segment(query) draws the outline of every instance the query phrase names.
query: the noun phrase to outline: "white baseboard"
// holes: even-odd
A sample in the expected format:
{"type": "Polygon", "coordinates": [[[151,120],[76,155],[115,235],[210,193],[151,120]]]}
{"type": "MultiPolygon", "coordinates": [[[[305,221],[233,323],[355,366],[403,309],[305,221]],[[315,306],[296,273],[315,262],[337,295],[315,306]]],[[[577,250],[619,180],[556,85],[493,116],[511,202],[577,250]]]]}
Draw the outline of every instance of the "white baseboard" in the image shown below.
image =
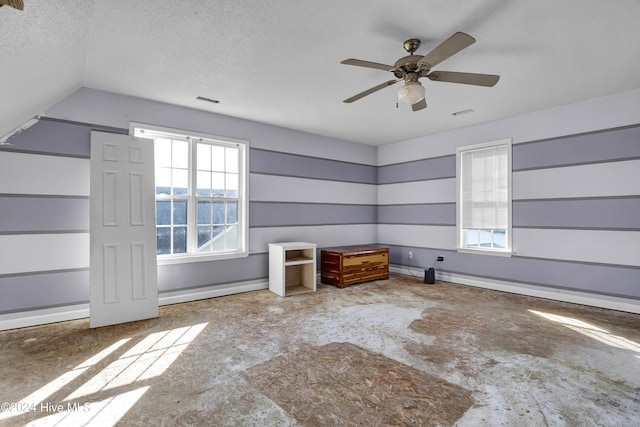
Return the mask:
{"type": "Polygon", "coordinates": [[[87,318],[89,315],[89,304],[78,305],[21,312],[0,315],[0,331],[4,330],[21,328],[59,322],[87,318]]]}
{"type": "MultiPolygon", "coordinates": [[[[443,272],[436,271],[436,280],[531,296],[616,310],[640,314],[640,302],[617,297],[545,287],[443,272]]],[[[85,318],[89,317],[89,304],[81,304],[68,307],[53,308],[0,315],[0,331],[27,327],[85,318]]],[[[159,297],[159,306],[174,304],[264,289],[268,289],[268,278],[251,281],[241,282],[228,285],[220,285],[183,291],[178,291],[165,294],[159,297]]],[[[425,272],[421,269],[396,266],[390,266],[390,272],[422,278],[425,272]]]]}
{"type": "MultiPolygon", "coordinates": [[[[78,305],[11,313],[10,314],[0,315],[0,331],[7,330],[80,319],[89,317],[89,304],[78,305]]],[[[198,300],[268,288],[268,278],[256,280],[236,283],[228,285],[220,285],[182,291],[171,292],[159,296],[158,304],[161,306],[198,300]]]]}
{"type": "MultiPolygon", "coordinates": [[[[436,279],[447,282],[525,295],[603,308],[640,314],[640,301],[636,301],[619,297],[610,296],[591,293],[552,288],[548,287],[498,280],[445,272],[441,272],[436,269],[436,279]]],[[[424,276],[424,271],[419,269],[415,269],[399,266],[390,266],[390,271],[400,274],[415,276],[419,273],[421,278],[424,276]]]]}

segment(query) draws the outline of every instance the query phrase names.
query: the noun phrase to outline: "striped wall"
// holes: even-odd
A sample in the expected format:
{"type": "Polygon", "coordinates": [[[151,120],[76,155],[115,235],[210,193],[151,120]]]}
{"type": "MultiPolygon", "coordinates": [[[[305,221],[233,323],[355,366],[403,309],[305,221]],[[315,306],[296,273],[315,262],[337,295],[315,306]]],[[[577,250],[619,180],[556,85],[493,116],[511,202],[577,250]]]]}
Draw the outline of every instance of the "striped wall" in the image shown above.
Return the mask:
{"type": "Polygon", "coordinates": [[[376,166],[333,160],[257,148],[250,148],[250,191],[249,218],[250,258],[210,262],[164,265],[159,266],[160,291],[172,295],[180,291],[262,279],[268,278],[268,244],[273,242],[306,241],[316,243],[319,248],[352,244],[368,244],[377,242],[377,215],[376,166]]]}
{"type": "Polygon", "coordinates": [[[393,268],[421,275],[424,268],[434,266],[437,255],[445,255],[445,262],[437,265],[439,277],[462,283],[526,293],[535,288],[538,295],[553,297],[574,293],[593,297],[576,301],[589,303],[613,300],[624,303],[609,306],[636,311],[640,297],[640,126],[632,108],[640,104],[640,91],[618,95],[393,144],[378,148],[204,112],[83,88],[46,112],[48,117],[10,140],[13,146],[0,146],[0,329],[88,316],[89,147],[91,129],[127,134],[129,121],[250,140],[250,197],[249,218],[250,254],[247,258],[158,266],[160,301],[164,304],[266,287],[268,272],[268,242],[306,240],[323,247],[375,243],[390,245],[393,268]],[[505,138],[513,138],[513,239],[515,255],[507,258],[455,252],[455,147],[505,138]]]}
{"type": "Polygon", "coordinates": [[[128,133],[128,120],[224,136],[243,138],[250,141],[249,214],[250,255],[245,258],[158,266],[160,304],[179,302],[266,287],[268,274],[268,242],[301,240],[315,242],[320,247],[377,242],[377,185],[376,148],[266,125],[104,92],[83,89],[55,107],[40,122],[11,139],[12,146],[0,146],[0,329],[88,316],[89,290],[89,179],[90,131],[94,129],[116,133],[128,133]],[[87,103],[82,109],[74,110],[75,102],[87,103]]]}
{"type": "MultiPolygon", "coordinates": [[[[435,267],[440,278],[465,283],[640,312],[640,126],[636,115],[630,125],[580,132],[580,123],[569,121],[562,136],[530,140],[550,121],[557,127],[558,117],[573,115],[583,107],[579,104],[533,114],[524,122],[521,117],[381,147],[378,195],[379,242],[391,246],[391,261],[399,270],[421,275],[424,268],[435,267]],[[513,137],[513,257],[506,257],[456,252],[455,147],[513,137]],[[424,149],[432,144],[433,158],[424,149]],[[444,263],[436,262],[436,256],[445,256],[444,263]]],[[[615,118],[616,98],[590,102],[583,119],[584,127],[592,126],[591,113],[600,121],[605,117],[615,118]]]]}
{"type": "Polygon", "coordinates": [[[89,229],[89,130],[83,126],[58,125],[42,121],[12,139],[13,146],[5,147],[0,153],[0,315],[11,317],[21,316],[21,312],[37,309],[51,311],[72,309],[85,306],[88,301],[89,229]]]}

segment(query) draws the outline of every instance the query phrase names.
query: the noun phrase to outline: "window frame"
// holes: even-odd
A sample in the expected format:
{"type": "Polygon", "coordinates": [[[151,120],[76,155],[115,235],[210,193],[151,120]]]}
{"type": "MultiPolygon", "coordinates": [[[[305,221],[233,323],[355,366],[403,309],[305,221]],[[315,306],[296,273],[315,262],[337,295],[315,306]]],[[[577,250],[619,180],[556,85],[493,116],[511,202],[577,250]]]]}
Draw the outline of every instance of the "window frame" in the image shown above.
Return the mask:
{"type": "MultiPolygon", "coordinates": [[[[187,253],[163,254],[157,254],[158,265],[162,265],[230,259],[248,257],[249,251],[249,140],[233,138],[153,125],[131,122],[129,128],[130,135],[135,136],[138,130],[144,130],[156,134],[163,134],[170,138],[189,140],[188,185],[187,196],[179,196],[174,199],[187,199],[187,253]],[[197,143],[204,141],[213,145],[238,148],[238,199],[237,215],[238,249],[229,251],[213,253],[209,252],[197,253],[198,225],[197,208],[198,200],[204,198],[197,194],[196,188],[197,162],[197,150],[193,148],[197,143]]],[[[158,198],[156,194],[156,200],[173,200],[174,196],[158,198]]],[[[228,197],[219,197],[219,201],[229,201],[228,197]]],[[[138,136],[144,138],[143,134],[138,136]]]]}
{"type": "Polygon", "coordinates": [[[507,138],[476,144],[458,147],[456,149],[456,251],[462,253],[470,253],[509,257],[513,254],[512,200],[512,138],[507,138]],[[506,163],[507,191],[507,214],[506,245],[505,249],[482,247],[479,246],[475,247],[465,246],[462,220],[463,210],[462,189],[463,181],[462,176],[464,172],[462,166],[462,155],[465,153],[489,149],[497,147],[506,147],[507,155],[506,163]]]}

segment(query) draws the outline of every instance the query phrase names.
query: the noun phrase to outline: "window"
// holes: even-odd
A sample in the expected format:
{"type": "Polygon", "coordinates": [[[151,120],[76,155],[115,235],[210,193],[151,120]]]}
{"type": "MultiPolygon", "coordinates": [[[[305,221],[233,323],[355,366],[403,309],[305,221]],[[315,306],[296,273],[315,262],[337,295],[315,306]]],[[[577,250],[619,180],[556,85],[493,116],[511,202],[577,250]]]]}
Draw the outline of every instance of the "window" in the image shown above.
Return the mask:
{"type": "Polygon", "coordinates": [[[511,255],[511,140],[507,139],[488,143],[458,148],[456,157],[457,163],[457,212],[458,250],[478,251],[503,255],[511,255]]]}
{"type": "Polygon", "coordinates": [[[183,133],[178,131],[141,125],[132,125],[134,136],[154,139],[156,218],[157,252],[159,259],[179,261],[221,259],[248,255],[247,184],[248,164],[247,155],[247,142],[218,137],[183,133]]]}

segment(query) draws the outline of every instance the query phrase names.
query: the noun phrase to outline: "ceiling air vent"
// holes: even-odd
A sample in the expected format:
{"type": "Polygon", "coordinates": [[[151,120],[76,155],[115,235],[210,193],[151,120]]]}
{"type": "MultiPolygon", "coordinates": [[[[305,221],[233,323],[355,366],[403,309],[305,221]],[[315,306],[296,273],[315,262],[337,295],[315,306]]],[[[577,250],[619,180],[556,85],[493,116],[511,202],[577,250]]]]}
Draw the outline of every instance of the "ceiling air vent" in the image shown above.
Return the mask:
{"type": "Polygon", "coordinates": [[[221,102],[218,100],[213,99],[201,96],[199,96],[195,99],[199,100],[216,104],[217,104],[221,102]]]}

